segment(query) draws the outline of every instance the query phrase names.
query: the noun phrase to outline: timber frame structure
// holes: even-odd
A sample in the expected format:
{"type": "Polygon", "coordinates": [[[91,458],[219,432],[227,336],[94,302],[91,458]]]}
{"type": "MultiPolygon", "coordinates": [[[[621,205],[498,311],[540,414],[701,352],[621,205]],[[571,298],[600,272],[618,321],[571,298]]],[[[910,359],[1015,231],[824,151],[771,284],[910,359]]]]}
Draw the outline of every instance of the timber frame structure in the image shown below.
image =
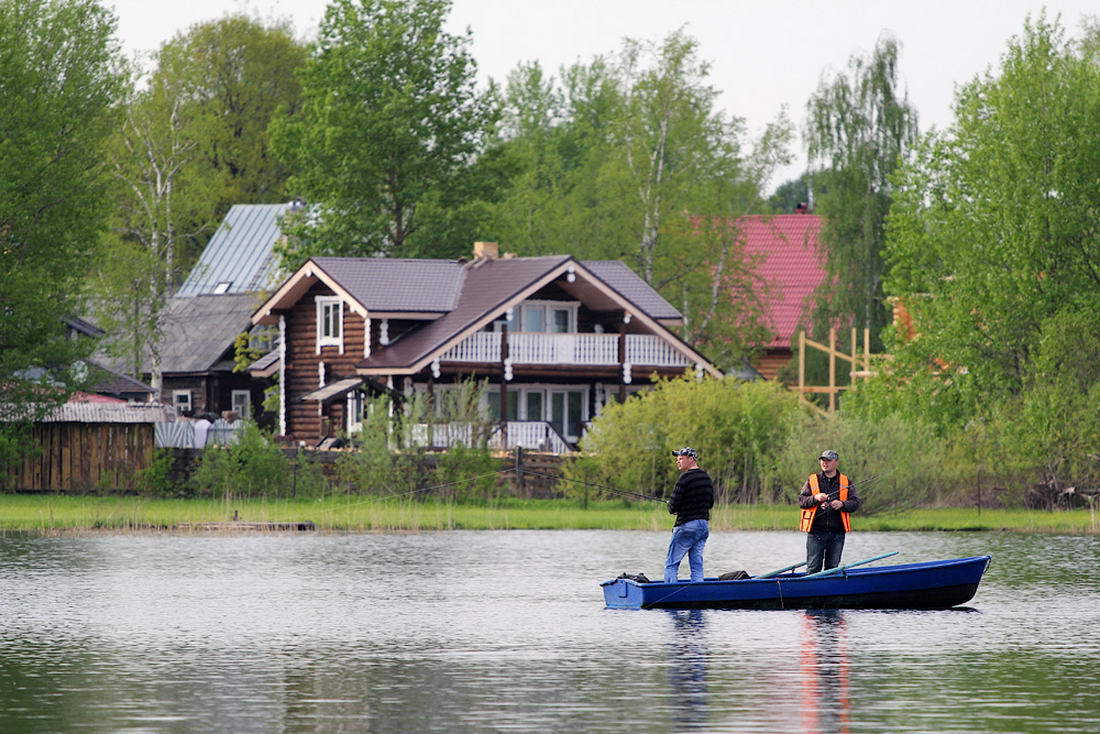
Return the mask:
{"type": "Polygon", "coordinates": [[[867,379],[875,374],[870,367],[872,358],[888,359],[891,355],[883,354],[871,354],[870,349],[870,329],[863,328],[861,350],[857,336],[857,329],[853,326],[850,331],[850,352],[843,352],[837,349],[837,329],[834,327],[829,330],[828,345],[806,338],[805,330],[799,332],[799,374],[797,390],[801,401],[823,414],[834,413],[837,409],[837,398],[841,391],[858,389],[858,379],[867,379]],[[810,386],[806,384],[806,347],[821,351],[828,355],[829,372],[828,385],[822,386],[810,386]],[[849,385],[837,385],[837,359],[848,362],[849,385]],[[827,412],[806,398],[807,394],[828,394],[828,403],[827,412]]]}

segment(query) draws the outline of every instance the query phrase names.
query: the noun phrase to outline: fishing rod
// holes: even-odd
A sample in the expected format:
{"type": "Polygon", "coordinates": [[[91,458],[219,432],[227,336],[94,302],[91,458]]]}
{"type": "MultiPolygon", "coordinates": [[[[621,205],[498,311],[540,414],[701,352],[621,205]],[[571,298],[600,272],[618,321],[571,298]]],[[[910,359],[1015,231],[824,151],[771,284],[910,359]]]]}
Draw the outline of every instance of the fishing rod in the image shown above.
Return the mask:
{"type": "Polygon", "coordinates": [[[617,494],[625,495],[647,500],[668,504],[668,500],[658,497],[641,493],[617,489],[609,486],[587,481],[575,480],[562,476],[549,475],[531,471],[523,468],[520,468],[515,470],[520,473],[543,478],[571,482],[577,484],[581,484],[617,494]]]}
{"type": "MultiPolygon", "coordinates": [[[[870,477],[851,484],[846,488],[849,488],[868,483],[892,472],[894,470],[888,470],[884,472],[881,472],[870,477]]],[[[840,489],[827,493],[826,503],[832,495],[839,495],[840,489]]]]}

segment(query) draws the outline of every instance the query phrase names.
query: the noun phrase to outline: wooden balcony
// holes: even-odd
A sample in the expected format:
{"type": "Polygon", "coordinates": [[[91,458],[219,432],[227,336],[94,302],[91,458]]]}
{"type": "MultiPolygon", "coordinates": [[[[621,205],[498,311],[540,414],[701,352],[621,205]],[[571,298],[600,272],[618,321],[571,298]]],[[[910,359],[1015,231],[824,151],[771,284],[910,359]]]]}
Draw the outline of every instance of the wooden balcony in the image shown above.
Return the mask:
{"type": "MultiPolygon", "coordinates": [[[[509,356],[513,364],[549,365],[578,365],[611,366],[619,364],[619,334],[573,333],[568,334],[517,332],[508,334],[509,356]]],[[[653,335],[627,334],[626,339],[626,363],[637,366],[690,367],[693,363],[664,339],[653,335]]],[[[477,332],[441,356],[441,362],[493,363],[501,361],[501,332],[477,332]]]]}

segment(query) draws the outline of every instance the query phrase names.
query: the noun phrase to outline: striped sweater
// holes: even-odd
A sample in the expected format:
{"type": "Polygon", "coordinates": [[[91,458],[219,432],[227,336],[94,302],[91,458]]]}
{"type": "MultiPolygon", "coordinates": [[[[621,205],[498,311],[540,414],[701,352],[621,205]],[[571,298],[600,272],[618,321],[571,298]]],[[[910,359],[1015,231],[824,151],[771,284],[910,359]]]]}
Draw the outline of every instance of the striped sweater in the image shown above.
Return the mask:
{"type": "Polygon", "coordinates": [[[700,468],[694,468],[681,473],[668,504],[670,513],[678,515],[674,527],[690,521],[700,519],[709,520],[709,511],[714,503],[714,490],[712,481],[708,474],[700,468]]]}

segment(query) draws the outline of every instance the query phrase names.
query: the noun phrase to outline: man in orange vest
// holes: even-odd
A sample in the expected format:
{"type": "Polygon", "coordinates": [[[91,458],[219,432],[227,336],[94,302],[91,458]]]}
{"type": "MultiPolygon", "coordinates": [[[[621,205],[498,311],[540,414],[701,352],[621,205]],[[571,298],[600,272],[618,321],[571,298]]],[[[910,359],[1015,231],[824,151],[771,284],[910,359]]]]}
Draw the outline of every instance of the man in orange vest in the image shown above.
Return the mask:
{"type": "Polygon", "coordinates": [[[846,535],[851,529],[850,514],[860,507],[861,501],[849,477],[838,472],[838,455],[836,451],[826,449],[819,457],[821,472],[810,475],[799,494],[798,501],[801,511],[800,530],[807,533],[807,574],[839,566],[846,535]]]}

